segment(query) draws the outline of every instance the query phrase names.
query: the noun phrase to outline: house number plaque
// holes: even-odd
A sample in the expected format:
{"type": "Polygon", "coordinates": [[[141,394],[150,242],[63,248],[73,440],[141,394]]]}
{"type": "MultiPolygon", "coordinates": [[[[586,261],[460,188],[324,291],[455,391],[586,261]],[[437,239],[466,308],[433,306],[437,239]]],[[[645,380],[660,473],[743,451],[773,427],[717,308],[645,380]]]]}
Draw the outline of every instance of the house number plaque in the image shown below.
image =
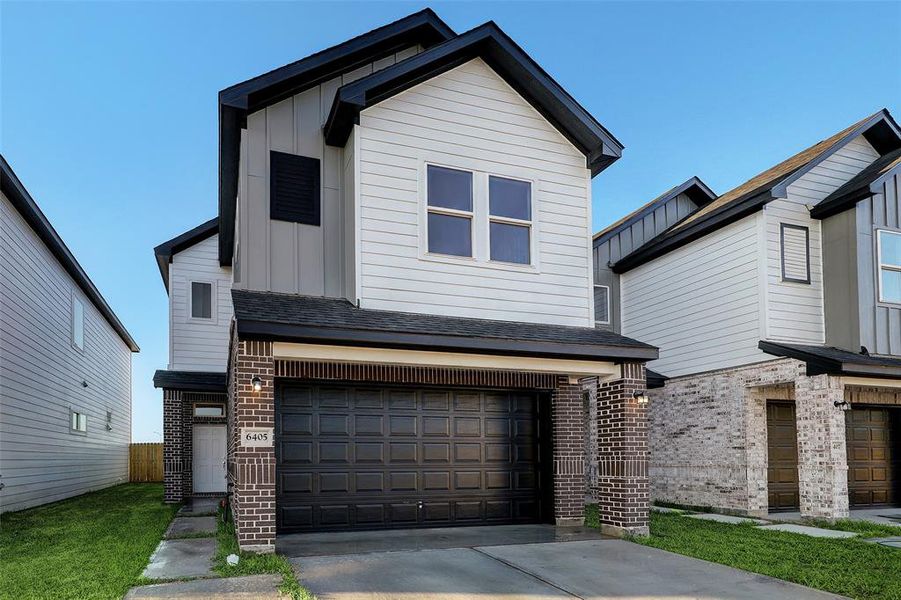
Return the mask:
{"type": "Polygon", "coordinates": [[[241,446],[246,447],[273,447],[273,428],[260,428],[242,427],[240,431],[241,446]]]}

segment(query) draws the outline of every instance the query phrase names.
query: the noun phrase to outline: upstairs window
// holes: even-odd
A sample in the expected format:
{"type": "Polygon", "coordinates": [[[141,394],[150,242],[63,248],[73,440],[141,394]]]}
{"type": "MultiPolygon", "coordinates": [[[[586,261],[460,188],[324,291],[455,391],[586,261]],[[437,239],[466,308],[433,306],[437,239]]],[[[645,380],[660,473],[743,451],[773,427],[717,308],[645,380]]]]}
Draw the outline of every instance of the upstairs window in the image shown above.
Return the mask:
{"type": "Polygon", "coordinates": [[[594,287],[594,300],[595,320],[596,324],[601,324],[606,325],[610,323],[609,287],[604,285],[596,285],[594,287]]]}
{"type": "Polygon", "coordinates": [[[489,176],[489,218],[490,260],[518,264],[531,264],[531,186],[529,182],[494,176],[489,176]]]}
{"type": "Polygon", "coordinates": [[[810,284],[809,228],[801,226],[783,223],[780,229],[781,263],[782,269],[782,281],[789,282],[810,284]]]}
{"type": "Polygon", "coordinates": [[[466,257],[472,257],[473,186],[473,173],[466,171],[429,165],[427,169],[427,236],[429,253],[466,257]]]}
{"type": "Polygon", "coordinates": [[[84,350],[84,305],[80,299],[73,294],[72,298],[71,315],[71,342],[73,346],[79,350],[84,350]]]}
{"type": "Polygon", "coordinates": [[[879,286],[879,298],[881,302],[901,304],[901,232],[880,230],[877,232],[878,238],[879,286]]]}
{"type": "Polygon", "coordinates": [[[196,319],[212,319],[212,284],[207,282],[191,282],[191,296],[190,300],[191,318],[196,319]]]}

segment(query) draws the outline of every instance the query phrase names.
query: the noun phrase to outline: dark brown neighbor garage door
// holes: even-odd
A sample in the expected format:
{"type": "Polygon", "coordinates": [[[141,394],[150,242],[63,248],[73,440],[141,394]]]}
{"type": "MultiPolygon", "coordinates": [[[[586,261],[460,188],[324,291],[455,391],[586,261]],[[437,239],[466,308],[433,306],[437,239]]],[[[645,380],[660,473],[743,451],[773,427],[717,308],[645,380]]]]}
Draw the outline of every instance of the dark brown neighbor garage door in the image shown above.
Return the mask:
{"type": "Polygon", "coordinates": [[[277,527],[280,532],[446,526],[451,525],[526,523],[540,521],[543,506],[550,503],[540,497],[540,456],[550,448],[539,434],[539,395],[531,392],[428,388],[418,389],[339,385],[303,385],[284,382],[276,387],[276,489],[277,527]]]}
{"type": "Polygon", "coordinates": [[[768,469],[768,498],[770,510],[783,510],[794,509],[799,506],[798,460],[797,437],[795,407],[793,403],[767,401],[768,469]]]}
{"type": "Polygon", "coordinates": [[[889,505],[901,501],[898,488],[901,483],[901,457],[899,427],[901,427],[901,409],[877,407],[862,407],[849,410],[846,414],[846,430],[849,490],[849,501],[852,506],[889,505]]]}

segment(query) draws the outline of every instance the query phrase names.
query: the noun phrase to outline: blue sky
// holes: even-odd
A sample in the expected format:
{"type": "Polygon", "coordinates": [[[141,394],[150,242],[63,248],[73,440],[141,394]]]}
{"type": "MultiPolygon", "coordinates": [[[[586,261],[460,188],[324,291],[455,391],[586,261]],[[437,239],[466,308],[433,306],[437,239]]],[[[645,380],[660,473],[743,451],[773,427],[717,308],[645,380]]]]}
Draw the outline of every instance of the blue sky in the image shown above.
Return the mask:
{"type": "MultiPolygon", "coordinates": [[[[422,3],[321,4],[292,2],[26,3],[0,3],[0,149],[143,349],[134,359],[134,441],[161,440],[161,393],[151,387],[152,373],[167,364],[167,301],[152,254],[152,247],[216,215],[217,177],[217,91],[425,7],[422,3]]],[[[901,1],[877,3],[732,2],[648,3],[436,3],[429,5],[458,33],[493,19],[627,146],[622,159],[594,180],[594,224],[596,230],[692,175],[699,175],[719,194],[802,148],[883,107],[901,112],[901,1]]]]}

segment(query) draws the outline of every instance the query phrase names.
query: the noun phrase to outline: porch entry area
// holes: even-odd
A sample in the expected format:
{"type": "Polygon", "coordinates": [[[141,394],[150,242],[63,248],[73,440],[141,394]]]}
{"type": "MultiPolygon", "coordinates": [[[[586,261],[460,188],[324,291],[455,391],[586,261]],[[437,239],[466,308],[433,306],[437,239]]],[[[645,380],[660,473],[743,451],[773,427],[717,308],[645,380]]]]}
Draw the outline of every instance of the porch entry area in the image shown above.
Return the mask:
{"type": "Polygon", "coordinates": [[[226,489],[226,425],[198,425],[193,427],[193,491],[198,494],[217,493],[224,493],[226,489]]]}

